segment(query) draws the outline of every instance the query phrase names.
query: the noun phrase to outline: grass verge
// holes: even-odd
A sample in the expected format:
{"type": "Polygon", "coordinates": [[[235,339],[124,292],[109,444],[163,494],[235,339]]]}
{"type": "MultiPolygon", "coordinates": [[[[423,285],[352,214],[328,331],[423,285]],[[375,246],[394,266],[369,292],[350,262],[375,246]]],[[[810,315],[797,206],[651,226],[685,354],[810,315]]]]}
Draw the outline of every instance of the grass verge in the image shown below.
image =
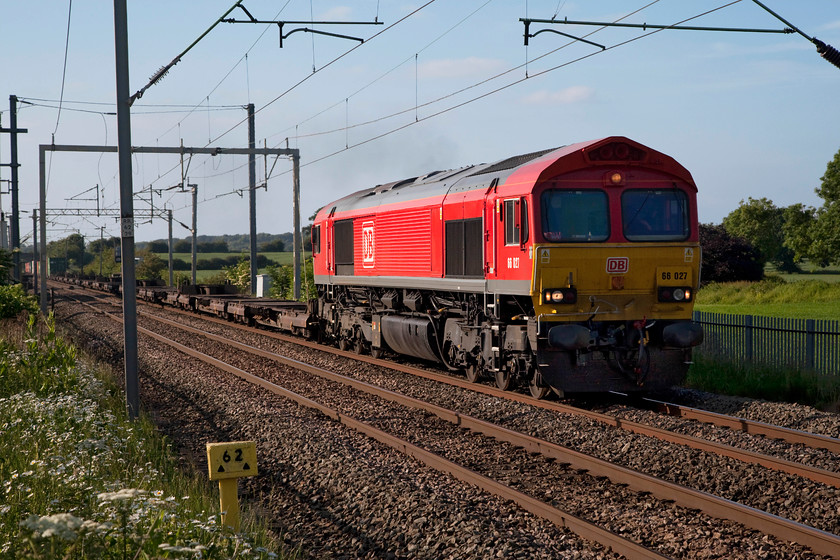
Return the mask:
{"type": "Polygon", "coordinates": [[[75,349],[56,335],[52,320],[37,324],[33,317],[25,324],[20,320],[5,320],[0,341],[0,481],[0,558],[128,559],[152,558],[291,558],[296,555],[282,552],[265,527],[258,525],[245,507],[241,533],[235,533],[220,524],[217,489],[211,487],[209,481],[180,471],[169,446],[149,420],[127,421],[121,392],[109,378],[80,363],[75,349]]]}
{"type": "Polygon", "coordinates": [[[702,311],[735,314],[814,319],[840,320],[840,283],[831,283],[815,280],[788,282],[777,276],[768,278],[760,282],[737,282],[706,285],[697,292],[695,310],[702,311]]]}
{"type": "Polygon", "coordinates": [[[813,372],[757,366],[749,364],[720,362],[700,356],[696,356],[686,379],[685,386],[710,392],[736,396],[740,396],[777,402],[794,402],[833,412],[840,412],[840,376],[819,375],[813,372]]]}

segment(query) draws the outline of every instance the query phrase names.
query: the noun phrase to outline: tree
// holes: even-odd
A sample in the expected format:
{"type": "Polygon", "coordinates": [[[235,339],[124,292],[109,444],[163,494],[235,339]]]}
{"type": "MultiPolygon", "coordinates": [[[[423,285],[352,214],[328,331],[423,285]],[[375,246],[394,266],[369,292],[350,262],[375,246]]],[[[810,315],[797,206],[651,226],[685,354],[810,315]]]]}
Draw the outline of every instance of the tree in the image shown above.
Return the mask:
{"type": "Polygon", "coordinates": [[[816,216],[809,230],[810,238],[812,242],[809,257],[813,262],[822,266],[840,263],[840,152],[839,150],[827,165],[826,171],[821,180],[821,187],[815,189],[817,194],[824,200],[823,206],[816,211],[816,216]]]}
{"type": "Polygon", "coordinates": [[[840,201],[827,203],[817,211],[817,216],[810,231],[813,241],[809,255],[815,263],[824,266],[831,264],[840,264],[840,201]]]}
{"type": "Polygon", "coordinates": [[[824,200],[826,204],[833,202],[840,202],[840,149],[835,155],[832,161],[827,164],[826,172],[821,179],[822,183],[820,187],[816,189],[816,193],[824,200]]]}
{"type": "Polygon", "coordinates": [[[180,253],[192,253],[192,245],[191,240],[178,240],[173,243],[173,252],[180,253]]]}
{"type": "Polygon", "coordinates": [[[264,243],[260,248],[261,251],[266,252],[283,252],[285,249],[285,245],[281,239],[277,239],[264,243]]]}
{"type": "Polygon", "coordinates": [[[798,203],[783,209],[783,224],[782,228],[784,241],[784,246],[793,252],[793,259],[798,262],[806,258],[816,263],[821,259],[815,259],[814,249],[813,230],[816,220],[817,210],[811,207],[798,203]]]}
{"type": "Polygon", "coordinates": [[[196,253],[225,253],[229,252],[228,242],[223,241],[207,241],[198,243],[197,244],[196,253]]]}
{"type": "Polygon", "coordinates": [[[116,262],[115,257],[115,251],[113,246],[107,247],[100,253],[87,253],[88,257],[86,260],[87,263],[84,270],[85,274],[98,276],[100,269],[100,256],[102,265],[102,275],[106,277],[113,274],[117,274],[121,272],[121,263],[116,262]]]}
{"type": "Polygon", "coordinates": [[[243,257],[236,264],[223,269],[225,279],[235,286],[240,293],[250,293],[250,259],[243,257]]]}
{"type": "Polygon", "coordinates": [[[168,241],[163,241],[157,240],[155,241],[151,241],[146,243],[145,248],[152,252],[157,253],[168,253],[168,241]]]}
{"type": "Polygon", "coordinates": [[[700,240],[702,251],[702,261],[701,276],[703,283],[716,282],[747,281],[757,281],[763,279],[763,262],[759,251],[755,248],[745,239],[732,236],[722,225],[700,224],[700,240]]]}
{"type": "Polygon", "coordinates": [[[13,269],[13,256],[11,252],[0,247],[0,285],[6,285],[11,283],[13,279],[12,277],[13,269]]]}
{"type": "Polygon", "coordinates": [[[785,270],[799,270],[794,261],[794,252],[785,246],[783,229],[784,221],[784,209],[776,207],[772,201],[766,198],[754,199],[750,197],[746,203],[742,200],[738,208],[732,212],[723,219],[723,226],[730,235],[744,238],[759,251],[763,262],[771,262],[779,268],[785,270]]]}
{"type": "Polygon", "coordinates": [[[142,280],[152,280],[161,279],[163,271],[167,269],[167,265],[157,254],[153,253],[147,249],[137,251],[136,255],[141,260],[137,263],[136,270],[136,278],[142,280]]]}

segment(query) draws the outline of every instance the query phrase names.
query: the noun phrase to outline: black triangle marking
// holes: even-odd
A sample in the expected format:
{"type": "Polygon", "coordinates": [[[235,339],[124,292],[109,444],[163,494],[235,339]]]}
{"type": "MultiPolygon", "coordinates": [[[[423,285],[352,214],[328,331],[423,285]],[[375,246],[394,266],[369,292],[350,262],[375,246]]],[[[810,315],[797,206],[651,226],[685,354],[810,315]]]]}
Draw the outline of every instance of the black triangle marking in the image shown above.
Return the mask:
{"type": "Polygon", "coordinates": [[[248,463],[244,463],[243,468],[243,470],[250,470],[250,467],[248,463]]]}
{"type": "Polygon", "coordinates": [[[220,465],[217,471],[218,472],[225,472],[224,466],[220,465]]]}

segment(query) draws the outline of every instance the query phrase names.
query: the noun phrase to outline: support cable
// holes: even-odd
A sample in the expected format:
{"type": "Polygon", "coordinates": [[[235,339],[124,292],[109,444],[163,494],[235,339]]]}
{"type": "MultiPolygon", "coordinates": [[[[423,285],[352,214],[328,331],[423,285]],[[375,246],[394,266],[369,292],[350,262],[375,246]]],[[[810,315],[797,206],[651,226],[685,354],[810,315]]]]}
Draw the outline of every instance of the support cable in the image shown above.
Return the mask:
{"type": "Polygon", "coordinates": [[[839,68],[840,68],[840,52],[836,48],[821,41],[814,37],[810,37],[798,28],[780,16],[758,0],[753,0],[755,3],[796,32],[814,44],[819,54],[830,63],[839,68]]]}
{"type": "Polygon", "coordinates": [[[149,88],[162,80],[172,67],[174,67],[182,58],[185,55],[220,23],[228,15],[245,0],[237,0],[231,8],[230,8],[205,31],[183,51],[167,64],[159,69],[156,73],[152,75],[148,83],[129,98],[129,106],[133,104],[135,100],[140,99],[145,92],[149,88]]]}
{"type": "Polygon", "coordinates": [[[65,86],[67,63],[68,59],[69,47],[70,31],[72,8],[72,0],[70,0],[68,12],[66,37],[63,69],[62,78],[60,97],[58,109],[58,113],[54,130],[53,137],[58,130],[60,119],[65,86]]]}

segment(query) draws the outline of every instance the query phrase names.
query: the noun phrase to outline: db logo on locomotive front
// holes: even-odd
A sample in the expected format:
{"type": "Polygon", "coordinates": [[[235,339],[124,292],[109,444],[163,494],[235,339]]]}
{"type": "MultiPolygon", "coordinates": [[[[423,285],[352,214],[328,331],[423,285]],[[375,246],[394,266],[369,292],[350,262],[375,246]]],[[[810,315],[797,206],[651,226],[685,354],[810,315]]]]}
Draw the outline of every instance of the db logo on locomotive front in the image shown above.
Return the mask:
{"type": "Polygon", "coordinates": [[[629,270],[629,257],[611,257],[606,259],[606,272],[609,274],[626,274],[629,270]]]}

